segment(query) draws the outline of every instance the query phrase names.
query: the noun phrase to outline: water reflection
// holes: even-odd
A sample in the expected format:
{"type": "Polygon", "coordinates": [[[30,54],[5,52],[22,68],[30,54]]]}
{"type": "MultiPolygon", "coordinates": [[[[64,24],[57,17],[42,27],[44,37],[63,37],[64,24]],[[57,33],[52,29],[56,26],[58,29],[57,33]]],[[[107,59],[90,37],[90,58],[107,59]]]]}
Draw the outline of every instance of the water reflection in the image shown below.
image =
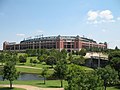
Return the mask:
{"type": "MultiPolygon", "coordinates": [[[[20,80],[24,81],[31,80],[43,80],[43,78],[36,74],[29,74],[23,73],[25,74],[20,74],[19,78],[17,79],[20,80]]],[[[0,81],[4,80],[2,79],[2,75],[0,75],[0,81]]]]}

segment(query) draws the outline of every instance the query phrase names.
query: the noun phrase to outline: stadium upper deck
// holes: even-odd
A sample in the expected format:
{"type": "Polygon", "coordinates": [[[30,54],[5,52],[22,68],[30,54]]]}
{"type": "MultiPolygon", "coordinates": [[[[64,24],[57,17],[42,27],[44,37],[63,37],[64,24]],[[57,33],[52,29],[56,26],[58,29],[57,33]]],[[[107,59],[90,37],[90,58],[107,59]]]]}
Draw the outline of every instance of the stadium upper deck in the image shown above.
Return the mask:
{"type": "Polygon", "coordinates": [[[43,48],[50,49],[54,48],[58,50],[66,49],[68,51],[72,51],[72,50],[76,51],[81,49],[82,48],[92,48],[92,47],[105,49],[106,47],[107,49],[107,44],[99,43],[99,44],[95,41],[93,39],[89,39],[84,37],[80,37],[79,35],[75,36],[61,36],[60,35],[56,36],[44,37],[32,38],[26,39],[22,41],[18,44],[17,44],[14,42],[6,42],[6,40],[3,44],[3,50],[10,50],[19,51],[23,51],[27,49],[39,49],[43,48]]]}

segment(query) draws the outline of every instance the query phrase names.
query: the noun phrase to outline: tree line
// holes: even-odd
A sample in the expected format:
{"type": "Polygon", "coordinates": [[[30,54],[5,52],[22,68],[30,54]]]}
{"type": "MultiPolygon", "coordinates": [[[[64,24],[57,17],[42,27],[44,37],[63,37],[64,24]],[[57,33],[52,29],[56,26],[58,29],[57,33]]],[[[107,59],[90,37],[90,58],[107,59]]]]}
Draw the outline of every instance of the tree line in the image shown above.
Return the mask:
{"type": "MultiPolygon", "coordinates": [[[[84,57],[82,57],[86,54],[78,54],[79,56],[79,58],[73,58],[73,54],[74,55],[72,52],[68,54],[66,50],[64,48],[61,52],[54,49],[50,49],[52,50],[41,50],[36,54],[33,55],[37,55],[38,60],[41,62],[46,62],[48,65],[48,61],[49,63],[54,70],[54,72],[53,76],[54,76],[58,79],[59,79],[61,83],[61,87],[63,87],[63,80],[66,80],[68,84],[68,86],[64,89],[69,90],[106,90],[106,87],[109,85],[113,85],[120,84],[120,50],[118,49],[113,50],[109,52],[108,59],[109,57],[109,63],[106,67],[102,68],[99,67],[99,68],[92,70],[84,70],[80,67],[83,63],[81,62],[84,62],[84,57]],[[52,66],[55,65],[54,67],[52,66]]],[[[17,53],[10,52],[0,53],[0,60],[3,66],[4,66],[3,69],[2,73],[4,81],[6,79],[10,81],[10,87],[12,87],[12,81],[18,78],[19,74],[16,69],[15,66],[18,60],[22,59],[26,59],[26,56],[25,56],[23,57],[19,56],[18,58],[17,53]]],[[[44,77],[44,83],[45,83],[47,72],[48,69],[43,67],[41,75],[44,77]]],[[[28,55],[27,56],[31,56],[33,54],[28,54],[31,52],[26,51],[28,55]]],[[[82,52],[85,51],[84,49],[82,52]]],[[[31,61],[32,63],[32,60],[31,61]]]]}

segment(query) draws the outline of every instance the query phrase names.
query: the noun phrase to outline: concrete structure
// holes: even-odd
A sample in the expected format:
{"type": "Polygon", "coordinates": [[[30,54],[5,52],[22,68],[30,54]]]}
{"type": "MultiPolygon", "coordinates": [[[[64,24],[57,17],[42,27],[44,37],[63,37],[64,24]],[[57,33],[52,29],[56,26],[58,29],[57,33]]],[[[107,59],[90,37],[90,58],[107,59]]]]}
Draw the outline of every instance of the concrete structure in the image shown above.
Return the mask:
{"type": "Polygon", "coordinates": [[[70,51],[74,50],[75,51],[79,50],[78,51],[82,48],[89,48],[93,47],[100,48],[104,49],[107,48],[107,45],[102,43],[95,43],[97,42],[92,39],[90,39],[83,37],[81,37],[77,35],[78,36],[61,36],[59,35],[57,36],[43,37],[43,36],[35,38],[31,39],[33,38],[26,39],[22,41],[18,44],[17,44],[14,42],[6,42],[6,40],[3,44],[3,50],[18,51],[23,51],[27,49],[39,49],[43,48],[50,49],[54,48],[61,51],[63,49],[65,49],[70,52],[70,51]]]}

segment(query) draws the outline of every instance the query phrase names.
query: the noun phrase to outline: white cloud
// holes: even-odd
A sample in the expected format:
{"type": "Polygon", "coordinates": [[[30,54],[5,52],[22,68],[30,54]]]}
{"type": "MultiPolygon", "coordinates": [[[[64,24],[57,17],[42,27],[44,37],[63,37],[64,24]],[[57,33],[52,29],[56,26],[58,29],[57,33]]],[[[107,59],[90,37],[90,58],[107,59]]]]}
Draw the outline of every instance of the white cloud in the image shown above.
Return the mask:
{"type": "Polygon", "coordinates": [[[98,16],[98,12],[96,11],[89,11],[88,14],[88,20],[96,20],[98,16]]]}
{"type": "Polygon", "coordinates": [[[102,19],[111,20],[113,19],[113,16],[111,11],[109,10],[103,10],[105,11],[101,11],[99,14],[99,15],[102,19]]]}
{"type": "Polygon", "coordinates": [[[88,19],[87,24],[89,22],[91,24],[103,23],[108,22],[115,22],[114,17],[112,14],[113,13],[109,10],[97,11],[99,10],[95,11],[90,11],[92,10],[88,11],[87,16],[88,16],[87,21],[88,19]]]}
{"type": "Polygon", "coordinates": [[[21,36],[22,37],[26,35],[24,34],[16,34],[16,36],[21,36]]]}
{"type": "Polygon", "coordinates": [[[120,20],[120,17],[118,17],[117,20],[120,20]]]}

